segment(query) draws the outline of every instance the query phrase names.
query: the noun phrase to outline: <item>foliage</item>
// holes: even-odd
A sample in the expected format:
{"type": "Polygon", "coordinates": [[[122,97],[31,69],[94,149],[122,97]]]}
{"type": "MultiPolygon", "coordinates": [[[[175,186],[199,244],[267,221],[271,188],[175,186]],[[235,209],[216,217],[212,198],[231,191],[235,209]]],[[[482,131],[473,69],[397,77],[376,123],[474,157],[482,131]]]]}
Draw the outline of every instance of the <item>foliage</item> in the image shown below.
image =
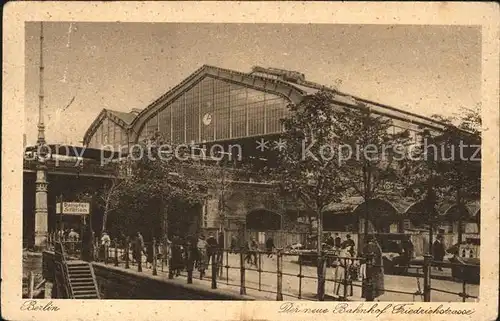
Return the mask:
{"type": "Polygon", "coordinates": [[[120,189],[124,181],[117,178],[118,177],[112,177],[110,184],[105,184],[103,191],[97,195],[98,199],[98,203],[103,210],[102,232],[106,231],[107,224],[107,220],[108,216],[114,212],[118,208],[121,189],[120,189]]]}
{"type": "Polygon", "coordinates": [[[292,195],[303,203],[310,212],[317,216],[324,211],[331,202],[340,202],[347,188],[338,174],[338,169],[333,158],[321,157],[323,151],[322,146],[331,146],[333,142],[333,134],[332,129],[334,120],[333,115],[334,111],[331,107],[331,94],[327,92],[320,92],[315,95],[307,97],[298,104],[292,104],[288,106],[291,112],[288,118],[283,119],[284,132],[281,138],[286,145],[277,151],[278,155],[277,168],[267,170],[280,186],[283,193],[292,195]]]}
{"type": "Polygon", "coordinates": [[[472,134],[478,138],[481,136],[481,128],[482,124],[481,117],[481,105],[480,103],[472,108],[468,108],[462,107],[461,112],[459,117],[454,118],[459,120],[458,128],[459,128],[472,134]]]}
{"type": "Polygon", "coordinates": [[[207,197],[206,188],[203,181],[196,179],[196,174],[190,166],[193,161],[189,159],[188,150],[181,146],[172,147],[169,151],[163,150],[158,142],[150,141],[135,149],[129,156],[130,175],[125,177],[119,189],[119,207],[113,220],[113,225],[116,233],[130,235],[139,230],[146,238],[154,236],[161,237],[165,235],[166,231],[165,212],[171,217],[171,221],[182,221],[182,218],[177,219],[171,216],[182,215],[186,209],[196,207],[207,197]]]}
{"type": "Polygon", "coordinates": [[[398,132],[394,132],[392,119],[373,113],[370,108],[362,103],[358,103],[356,108],[342,108],[334,113],[334,119],[335,145],[339,146],[338,165],[343,181],[351,187],[354,195],[363,197],[367,201],[376,197],[385,195],[400,188],[401,170],[401,162],[406,156],[410,142],[408,129],[398,132]]]}
{"type": "Polygon", "coordinates": [[[198,179],[202,180],[207,187],[214,198],[218,200],[218,212],[219,218],[223,223],[229,209],[226,204],[226,200],[232,189],[233,182],[238,179],[238,173],[228,167],[224,159],[222,159],[216,164],[211,164],[199,166],[198,170],[199,174],[198,179]]]}
{"type": "MultiPolygon", "coordinates": [[[[405,172],[407,190],[406,194],[418,200],[425,200],[427,209],[423,219],[432,222],[437,222],[441,219],[437,215],[436,204],[441,201],[453,200],[459,211],[458,221],[465,219],[465,203],[470,200],[475,200],[480,197],[481,155],[480,147],[481,141],[481,120],[478,106],[474,109],[463,109],[462,117],[446,118],[435,115],[434,118],[442,124],[441,130],[424,130],[424,138],[419,147],[413,151],[412,157],[407,160],[405,172]]],[[[461,224],[459,224],[459,238],[461,238],[461,224]]]]}
{"type": "Polygon", "coordinates": [[[306,98],[298,104],[289,106],[291,112],[289,117],[283,120],[285,131],[282,137],[287,147],[280,150],[277,168],[271,171],[284,192],[295,196],[316,215],[325,211],[332,202],[341,202],[343,198],[350,196],[361,196],[366,201],[400,187],[399,181],[401,174],[400,162],[404,157],[408,140],[408,131],[395,133],[391,130],[392,122],[389,118],[377,115],[362,103],[348,109],[335,105],[333,93],[326,91],[322,91],[306,98]]]}

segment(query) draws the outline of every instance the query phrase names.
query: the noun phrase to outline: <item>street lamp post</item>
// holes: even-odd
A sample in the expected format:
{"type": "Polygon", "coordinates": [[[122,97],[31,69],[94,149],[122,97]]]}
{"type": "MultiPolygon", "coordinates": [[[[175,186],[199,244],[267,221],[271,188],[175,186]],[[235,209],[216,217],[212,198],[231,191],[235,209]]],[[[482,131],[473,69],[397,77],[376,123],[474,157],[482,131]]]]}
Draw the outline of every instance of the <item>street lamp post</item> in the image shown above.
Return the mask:
{"type": "Polygon", "coordinates": [[[40,55],[39,78],[39,104],[38,108],[39,116],[38,123],[37,152],[36,180],[35,185],[36,189],[35,202],[35,248],[42,251],[47,245],[48,223],[47,194],[48,185],[47,176],[47,168],[45,162],[45,158],[47,154],[45,136],[45,128],[43,118],[44,95],[43,80],[44,65],[43,64],[43,22],[40,23],[40,55]]]}

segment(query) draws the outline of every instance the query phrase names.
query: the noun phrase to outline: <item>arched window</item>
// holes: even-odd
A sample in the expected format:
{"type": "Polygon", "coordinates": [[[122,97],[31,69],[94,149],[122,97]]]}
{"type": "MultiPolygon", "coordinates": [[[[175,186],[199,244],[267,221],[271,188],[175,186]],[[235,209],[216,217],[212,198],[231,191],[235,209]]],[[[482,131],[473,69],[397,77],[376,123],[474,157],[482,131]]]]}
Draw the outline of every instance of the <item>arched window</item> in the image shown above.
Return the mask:
{"type": "Polygon", "coordinates": [[[168,104],[157,111],[155,116],[147,121],[140,131],[138,141],[141,141],[151,135],[154,129],[158,128],[162,136],[175,143],[207,142],[228,139],[240,138],[250,135],[275,134],[281,132],[281,120],[288,112],[287,106],[288,100],[278,95],[266,92],[206,76],[168,104]]]}

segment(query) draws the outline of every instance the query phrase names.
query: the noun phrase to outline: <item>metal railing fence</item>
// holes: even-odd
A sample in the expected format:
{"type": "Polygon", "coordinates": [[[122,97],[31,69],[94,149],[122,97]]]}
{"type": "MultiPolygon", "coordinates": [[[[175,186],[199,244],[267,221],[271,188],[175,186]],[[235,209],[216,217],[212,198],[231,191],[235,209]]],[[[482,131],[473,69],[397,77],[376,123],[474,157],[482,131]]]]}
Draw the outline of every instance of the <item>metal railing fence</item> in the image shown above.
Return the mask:
{"type": "MultiPolygon", "coordinates": [[[[180,276],[185,277],[187,283],[192,283],[195,277],[210,283],[210,287],[215,289],[222,285],[239,289],[240,294],[247,294],[247,289],[274,295],[277,301],[287,297],[303,300],[321,301],[326,300],[361,300],[372,301],[382,293],[391,293],[410,296],[414,301],[418,299],[425,302],[432,302],[432,293],[443,293],[459,297],[463,303],[470,299],[478,299],[478,295],[467,292],[467,286],[474,282],[467,278],[479,266],[463,264],[433,261],[430,255],[426,255],[423,262],[410,262],[408,268],[416,269],[418,273],[412,286],[415,290],[404,289],[381,285],[379,281],[384,278],[383,265],[376,265],[373,255],[361,257],[346,257],[326,252],[318,254],[313,252],[300,254],[279,249],[270,252],[258,250],[254,251],[208,248],[206,256],[200,257],[195,248],[183,246],[175,250],[154,239],[141,245],[129,239],[120,241],[114,240],[107,244],[98,243],[94,250],[94,260],[125,269],[135,269],[139,272],[162,275],[170,279],[180,276]],[[458,270],[454,276],[460,279],[461,291],[453,291],[439,285],[433,270],[440,267],[458,270]],[[313,262],[314,266],[307,265],[306,261],[313,262]]],[[[77,242],[66,241],[62,243],[67,253],[73,253],[72,258],[81,253],[77,242]]]]}

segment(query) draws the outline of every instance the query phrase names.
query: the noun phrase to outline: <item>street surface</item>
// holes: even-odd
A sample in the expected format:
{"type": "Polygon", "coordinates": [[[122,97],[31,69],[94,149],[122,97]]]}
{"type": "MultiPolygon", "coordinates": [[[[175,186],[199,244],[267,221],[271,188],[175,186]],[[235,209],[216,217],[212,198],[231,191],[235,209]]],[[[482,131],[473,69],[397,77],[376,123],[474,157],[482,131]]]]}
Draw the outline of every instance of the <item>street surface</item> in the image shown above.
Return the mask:
{"type": "MultiPolygon", "coordinates": [[[[260,275],[260,292],[259,288],[259,273],[248,269],[257,269],[257,267],[246,264],[246,294],[265,300],[276,300],[277,278],[276,256],[269,258],[264,253],[261,258],[263,272],[260,275]]],[[[418,289],[418,279],[420,283],[420,291],[423,291],[423,278],[412,277],[408,276],[385,275],[385,293],[376,300],[381,301],[423,301],[423,296],[413,295],[418,289]],[[398,291],[406,293],[395,293],[389,291],[398,291]]],[[[284,300],[297,300],[299,293],[299,266],[297,262],[298,256],[284,256],[283,261],[283,270],[282,291],[284,300]]],[[[223,268],[223,275],[218,281],[218,289],[225,289],[239,293],[240,283],[240,264],[239,255],[228,254],[230,269],[223,268]]],[[[302,265],[302,271],[301,298],[307,300],[315,300],[317,284],[316,275],[316,267],[302,265]]],[[[431,279],[431,288],[457,293],[462,292],[462,283],[444,280],[431,279]]],[[[462,298],[456,294],[444,293],[432,289],[431,294],[431,302],[461,302],[462,298]]],[[[328,268],[326,285],[325,286],[326,300],[335,298],[334,291],[334,268],[328,268]]],[[[353,295],[347,298],[352,301],[365,301],[361,296],[361,281],[353,281],[353,295]]],[[[205,283],[207,287],[211,287],[211,268],[209,267],[203,280],[199,280],[199,271],[194,271],[192,280],[196,283],[201,282],[205,283]]],[[[466,292],[470,295],[479,296],[479,285],[466,284],[466,292]]],[[[168,278],[167,267],[163,265],[163,272],[159,261],[157,266],[158,276],[168,278]]],[[[143,273],[152,274],[151,270],[142,263],[143,273]]],[[[187,274],[184,270],[178,278],[185,279],[187,274]]],[[[474,302],[479,299],[468,298],[466,302],[474,302]]],[[[136,264],[131,264],[131,269],[137,269],[136,264]]],[[[226,265],[226,254],[222,265],[226,265]]],[[[340,294],[344,290],[341,284],[340,294]]],[[[119,266],[124,266],[122,261],[119,266]]]]}

